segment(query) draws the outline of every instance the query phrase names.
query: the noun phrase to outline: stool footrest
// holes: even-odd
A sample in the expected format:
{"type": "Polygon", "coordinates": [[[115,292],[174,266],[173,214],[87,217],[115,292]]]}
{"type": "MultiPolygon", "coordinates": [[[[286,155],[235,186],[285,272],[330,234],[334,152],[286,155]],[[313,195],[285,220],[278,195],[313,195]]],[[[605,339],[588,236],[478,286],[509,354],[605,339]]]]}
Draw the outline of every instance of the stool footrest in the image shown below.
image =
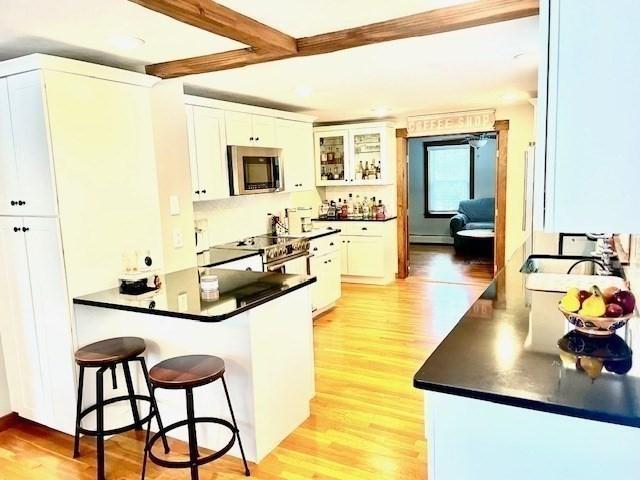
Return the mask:
{"type": "MultiPolygon", "coordinates": [[[[182,461],[175,461],[165,460],[157,457],[152,451],[153,446],[155,442],[170,431],[188,424],[190,420],[181,420],[163,428],[152,436],[146,447],[149,457],[152,461],[158,465],[169,468],[188,468],[194,465],[190,460],[182,461]]],[[[230,430],[233,434],[230,441],[221,449],[209,455],[198,458],[195,463],[199,466],[213,461],[225,455],[234,445],[238,432],[234,426],[228,421],[223,419],[212,417],[197,417],[193,419],[193,423],[212,423],[221,425],[230,430]]]]}
{"type": "MultiPolygon", "coordinates": [[[[139,419],[139,421],[125,426],[99,432],[95,430],[87,429],[80,426],[78,429],[79,433],[90,436],[96,436],[100,435],[105,436],[109,436],[119,434],[139,427],[141,428],[156,414],[150,406],[150,412],[146,417],[139,419]]],[[[121,396],[115,397],[103,401],[103,407],[109,405],[123,401],[129,401],[132,397],[136,400],[148,402],[152,406],[152,401],[149,396],[141,395],[134,395],[132,396],[125,395],[121,396]]],[[[79,418],[79,423],[87,415],[97,409],[98,405],[95,404],[90,406],[81,412],[79,418]]]]}

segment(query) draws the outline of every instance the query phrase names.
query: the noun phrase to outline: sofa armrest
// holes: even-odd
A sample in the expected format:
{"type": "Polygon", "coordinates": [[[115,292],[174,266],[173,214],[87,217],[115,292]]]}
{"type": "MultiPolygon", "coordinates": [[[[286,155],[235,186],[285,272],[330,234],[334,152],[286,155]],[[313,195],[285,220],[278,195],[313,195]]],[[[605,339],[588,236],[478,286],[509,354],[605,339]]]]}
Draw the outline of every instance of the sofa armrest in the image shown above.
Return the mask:
{"type": "Polygon", "coordinates": [[[458,213],[452,217],[450,221],[450,228],[451,234],[454,238],[457,232],[464,229],[466,224],[469,223],[469,219],[464,213],[458,213]]]}

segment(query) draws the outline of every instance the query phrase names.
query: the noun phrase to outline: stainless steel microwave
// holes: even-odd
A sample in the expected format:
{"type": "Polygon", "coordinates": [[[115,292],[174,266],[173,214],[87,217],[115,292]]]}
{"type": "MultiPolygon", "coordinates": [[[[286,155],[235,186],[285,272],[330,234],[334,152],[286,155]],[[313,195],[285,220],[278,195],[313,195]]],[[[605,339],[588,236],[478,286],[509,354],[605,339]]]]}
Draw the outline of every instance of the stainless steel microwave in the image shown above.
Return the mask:
{"type": "Polygon", "coordinates": [[[230,191],[232,195],[240,195],[260,193],[278,192],[284,190],[283,166],[281,156],[281,149],[256,147],[228,146],[227,148],[229,167],[229,173],[230,191]]]}

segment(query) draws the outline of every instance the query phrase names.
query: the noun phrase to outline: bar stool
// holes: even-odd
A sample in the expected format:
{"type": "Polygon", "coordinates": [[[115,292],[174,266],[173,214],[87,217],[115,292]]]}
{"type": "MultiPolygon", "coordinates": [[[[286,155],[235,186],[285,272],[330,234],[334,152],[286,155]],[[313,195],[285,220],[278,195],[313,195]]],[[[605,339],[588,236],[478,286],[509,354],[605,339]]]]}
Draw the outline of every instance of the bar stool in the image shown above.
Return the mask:
{"type": "MultiPolygon", "coordinates": [[[[149,377],[145,361],[141,354],[146,350],[146,345],[143,339],[135,337],[120,337],[100,341],[83,347],[75,352],[75,359],[80,368],[79,376],[75,434],[73,458],[77,458],[80,454],[79,450],[80,434],[97,437],[97,480],[105,480],[104,455],[104,437],[121,433],[133,429],[140,430],[147,421],[151,426],[151,421],[155,416],[160,430],[162,430],[162,424],[153,390],[149,381],[149,377]],[[104,407],[120,401],[129,401],[131,408],[134,423],[122,427],[104,430],[104,407]],[[103,375],[107,370],[111,369],[113,388],[117,389],[116,368],[118,364],[122,365],[128,394],[104,400],[103,375]],[[82,403],[85,368],[97,368],[96,375],[96,403],[83,410],[82,403]],[[140,363],[144,378],[149,392],[148,396],[136,394],[134,390],[129,363],[134,361],[140,363]],[[92,411],[96,411],[96,430],[91,430],[81,426],[82,419],[92,411]],[[137,401],[144,401],[149,402],[149,413],[146,417],[140,418],[137,401]]],[[[166,437],[163,433],[162,437],[166,453],[170,452],[166,437]]]]}
{"type": "Polygon", "coordinates": [[[150,430],[147,428],[142,474],[142,480],[145,476],[147,457],[151,459],[155,464],[169,468],[191,468],[191,480],[199,480],[198,467],[213,461],[225,455],[232,447],[237,439],[243,462],[246,476],[250,476],[249,470],[224,376],[225,370],[224,361],[218,357],[206,355],[189,355],[164,360],[151,369],[149,376],[153,388],[174,389],[181,389],[186,391],[186,401],[187,419],[176,422],[162,429],[150,438],[150,430]],[[196,417],[194,412],[193,389],[213,382],[221,379],[233,424],[224,419],[211,417],[196,417]],[[152,451],[154,443],[163,435],[174,429],[187,425],[188,433],[189,461],[171,461],[158,458],[152,451]],[[214,423],[227,428],[234,434],[228,444],[218,451],[203,457],[199,456],[196,433],[196,427],[197,423],[214,423]]]}

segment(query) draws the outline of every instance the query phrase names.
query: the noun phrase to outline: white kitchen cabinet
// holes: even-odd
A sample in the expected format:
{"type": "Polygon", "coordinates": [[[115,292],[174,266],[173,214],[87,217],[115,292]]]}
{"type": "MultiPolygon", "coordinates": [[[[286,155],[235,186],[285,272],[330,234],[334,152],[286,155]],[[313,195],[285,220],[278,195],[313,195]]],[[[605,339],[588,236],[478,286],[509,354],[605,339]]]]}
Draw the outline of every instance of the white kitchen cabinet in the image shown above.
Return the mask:
{"type": "Polygon", "coordinates": [[[393,184],[395,180],[395,130],[391,124],[384,122],[318,127],[314,129],[316,185],[321,186],[332,186],[348,185],[352,186],[367,185],[380,185],[393,184]]]}
{"type": "Polygon", "coordinates": [[[341,273],[340,269],[341,259],[341,244],[336,233],[328,236],[312,239],[310,243],[310,252],[312,255],[310,259],[310,274],[316,277],[317,281],[311,286],[312,306],[315,314],[321,313],[334,305],[341,295],[341,273]]]}
{"type": "Polygon", "coordinates": [[[70,316],[58,222],[57,218],[0,217],[0,248],[3,254],[0,258],[0,302],[7,308],[0,318],[2,325],[2,341],[11,399],[11,408],[23,417],[68,433],[73,432],[75,388],[74,381],[75,374],[70,316]]]}
{"type": "Polygon", "coordinates": [[[282,150],[282,159],[284,163],[284,183],[287,192],[312,190],[315,186],[313,159],[313,131],[312,124],[303,122],[281,119],[277,119],[276,123],[277,141],[278,145],[282,150]]]}
{"type": "Polygon", "coordinates": [[[254,255],[254,256],[217,265],[211,268],[222,269],[235,270],[252,271],[259,272],[263,271],[263,267],[262,258],[260,255],[254,255]]]}
{"type": "Polygon", "coordinates": [[[189,139],[189,150],[192,183],[193,201],[202,201],[227,198],[230,196],[229,191],[228,168],[226,153],[226,138],[225,111],[204,107],[187,105],[187,120],[189,139]]]}
{"type": "Polygon", "coordinates": [[[346,241],[347,245],[347,267],[349,275],[371,277],[384,277],[384,248],[383,239],[379,237],[351,236],[343,236],[342,241],[346,241]]]}
{"type": "Polygon", "coordinates": [[[52,216],[57,215],[57,203],[55,199],[55,185],[50,152],[44,91],[41,72],[33,71],[0,79],[0,187],[0,215],[12,215],[25,216],[29,215],[52,216]]]}
{"type": "Polygon", "coordinates": [[[258,115],[244,112],[226,111],[225,116],[227,135],[227,145],[244,146],[275,147],[277,142],[276,139],[276,125],[275,118],[264,115],[258,115]]]}
{"type": "Polygon", "coordinates": [[[632,209],[640,203],[638,149],[638,126],[640,122],[640,96],[637,91],[640,74],[640,41],[637,26],[640,15],[640,2],[633,0],[619,0],[612,9],[610,3],[599,0],[545,0],[540,3],[542,32],[539,92],[539,127],[537,140],[538,158],[544,158],[546,175],[544,230],[552,232],[585,232],[640,233],[640,221],[632,209]]]}

